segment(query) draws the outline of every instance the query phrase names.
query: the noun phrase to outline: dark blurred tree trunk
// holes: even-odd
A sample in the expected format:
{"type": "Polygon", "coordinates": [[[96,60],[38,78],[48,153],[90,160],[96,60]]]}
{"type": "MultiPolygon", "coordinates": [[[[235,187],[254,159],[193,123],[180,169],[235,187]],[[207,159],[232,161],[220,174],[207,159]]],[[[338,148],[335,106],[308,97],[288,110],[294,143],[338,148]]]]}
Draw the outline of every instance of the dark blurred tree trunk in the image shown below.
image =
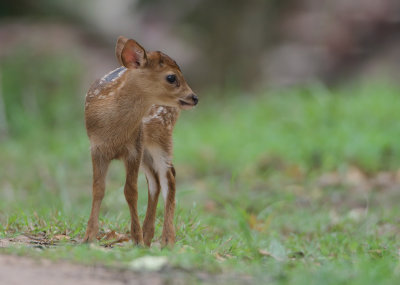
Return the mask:
{"type": "Polygon", "coordinates": [[[202,84],[210,84],[230,88],[234,87],[245,88],[251,86],[257,81],[261,79],[260,72],[260,66],[261,58],[271,39],[275,37],[275,23],[279,17],[281,10],[293,0],[275,1],[264,1],[260,0],[238,1],[222,0],[218,1],[208,0],[203,0],[183,18],[182,22],[190,26],[193,32],[193,42],[201,51],[201,58],[202,66],[197,69],[198,75],[207,74],[202,84]]]}
{"type": "Polygon", "coordinates": [[[0,140],[4,138],[8,135],[8,125],[6,116],[5,111],[5,107],[3,98],[2,85],[2,81],[1,72],[0,74],[0,140]]]}
{"type": "Polygon", "coordinates": [[[157,19],[162,19],[166,22],[172,22],[173,29],[179,33],[197,50],[197,57],[194,61],[196,67],[189,71],[191,78],[196,78],[196,85],[223,88],[246,88],[253,86],[255,82],[262,80],[261,67],[262,57],[265,51],[277,37],[276,23],[280,20],[281,13],[296,0],[272,0],[268,1],[262,0],[235,1],[229,0],[206,0],[167,2],[159,0],[143,1],[139,1],[138,7],[145,14],[157,19]]]}

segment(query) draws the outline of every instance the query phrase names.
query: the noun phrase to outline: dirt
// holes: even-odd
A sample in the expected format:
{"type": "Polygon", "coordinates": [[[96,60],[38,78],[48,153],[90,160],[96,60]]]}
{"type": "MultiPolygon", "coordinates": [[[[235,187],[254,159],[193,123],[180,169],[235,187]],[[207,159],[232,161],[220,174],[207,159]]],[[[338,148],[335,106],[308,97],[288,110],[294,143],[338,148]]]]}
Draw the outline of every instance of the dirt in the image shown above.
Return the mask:
{"type": "MultiPolygon", "coordinates": [[[[68,285],[115,284],[149,284],[153,285],[164,284],[231,284],[253,284],[252,278],[248,276],[238,276],[234,274],[223,273],[219,274],[212,274],[205,272],[175,268],[166,265],[155,270],[142,270],[144,261],[141,261],[139,266],[132,264],[132,268],[112,268],[99,265],[82,265],[60,260],[56,261],[47,259],[26,257],[6,254],[0,254],[0,285],[20,285],[18,284],[41,285],[53,284],[62,285],[68,285]]],[[[0,239],[0,249],[15,246],[33,247],[42,250],[56,246],[55,240],[46,239],[40,236],[29,236],[22,235],[12,238],[6,238],[0,239]]],[[[145,265],[144,268],[151,268],[145,265]]],[[[153,260],[152,264],[158,260],[153,260]]]]}
{"type": "MultiPolygon", "coordinates": [[[[79,265],[64,261],[54,261],[46,259],[37,259],[12,255],[0,255],[0,284],[55,284],[59,285],[74,284],[86,284],[84,285],[98,284],[165,284],[169,278],[167,274],[162,274],[161,272],[143,273],[125,269],[113,269],[97,265],[91,266],[79,265]]],[[[15,246],[20,246],[36,248],[40,250],[53,247],[55,241],[39,236],[20,235],[13,238],[8,238],[0,239],[0,248],[5,248],[15,246]]]]}
{"type": "Polygon", "coordinates": [[[148,276],[132,273],[134,272],[119,272],[100,267],[92,267],[76,265],[65,262],[53,262],[49,260],[36,260],[25,257],[21,257],[8,255],[0,255],[0,284],[58,284],[58,285],[83,284],[162,284],[162,279],[157,276],[148,276]]]}
{"type": "Polygon", "coordinates": [[[63,261],[53,261],[45,259],[33,259],[28,257],[24,257],[11,255],[0,255],[0,284],[15,285],[23,284],[36,285],[75,285],[130,284],[150,285],[167,284],[231,284],[253,284],[252,278],[248,277],[235,277],[227,274],[213,275],[206,273],[182,271],[173,269],[173,270],[154,272],[137,272],[126,269],[114,269],[101,266],[87,266],[74,264],[63,261]]]}
{"type": "MultiPolygon", "coordinates": [[[[151,272],[137,272],[127,269],[114,269],[101,266],[87,266],[74,264],[63,261],[53,261],[46,259],[34,259],[25,257],[10,255],[0,255],[0,284],[15,285],[24,284],[37,285],[61,285],[82,284],[86,285],[99,284],[149,284],[153,285],[164,284],[195,284],[199,283],[216,284],[232,284],[231,277],[211,275],[204,273],[181,271],[173,269],[165,271],[151,272]]],[[[239,284],[252,284],[245,280],[239,284]]],[[[232,283],[237,285],[237,282],[232,283]]]]}

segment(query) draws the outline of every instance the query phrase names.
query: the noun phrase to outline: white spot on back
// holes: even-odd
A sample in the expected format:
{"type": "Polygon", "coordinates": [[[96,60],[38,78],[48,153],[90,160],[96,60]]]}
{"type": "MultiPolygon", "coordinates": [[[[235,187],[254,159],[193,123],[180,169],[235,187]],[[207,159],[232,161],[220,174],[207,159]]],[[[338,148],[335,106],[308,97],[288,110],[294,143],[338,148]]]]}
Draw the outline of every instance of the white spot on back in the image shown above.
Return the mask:
{"type": "Polygon", "coordinates": [[[117,79],[120,78],[126,71],[128,69],[122,66],[113,70],[101,78],[100,83],[101,84],[105,82],[113,82],[117,79]]]}
{"type": "MultiPolygon", "coordinates": [[[[162,114],[163,113],[164,115],[167,111],[165,107],[161,106],[159,106],[155,112],[156,113],[150,114],[150,115],[143,118],[142,121],[143,123],[147,123],[151,121],[152,120],[158,120],[162,122],[164,122],[164,120],[162,114]]],[[[152,109],[154,106],[153,104],[152,109]]]]}

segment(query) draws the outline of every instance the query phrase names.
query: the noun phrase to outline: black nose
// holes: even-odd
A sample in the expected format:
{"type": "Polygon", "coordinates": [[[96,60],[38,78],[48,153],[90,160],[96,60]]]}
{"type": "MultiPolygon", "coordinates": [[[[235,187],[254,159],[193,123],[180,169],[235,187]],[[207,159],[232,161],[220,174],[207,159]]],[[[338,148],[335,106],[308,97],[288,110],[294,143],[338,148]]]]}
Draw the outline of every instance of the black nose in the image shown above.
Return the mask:
{"type": "Polygon", "coordinates": [[[192,99],[194,103],[194,105],[197,105],[198,101],[198,97],[194,94],[192,95],[192,99]]]}

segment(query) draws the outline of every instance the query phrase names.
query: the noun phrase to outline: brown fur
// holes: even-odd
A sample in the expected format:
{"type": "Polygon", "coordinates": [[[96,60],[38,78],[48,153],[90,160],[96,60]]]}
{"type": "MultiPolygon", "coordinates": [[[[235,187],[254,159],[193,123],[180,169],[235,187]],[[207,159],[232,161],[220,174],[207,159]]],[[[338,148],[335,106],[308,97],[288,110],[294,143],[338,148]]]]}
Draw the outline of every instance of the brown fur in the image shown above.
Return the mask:
{"type": "Polygon", "coordinates": [[[150,246],[154,233],[155,216],[159,193],[162,191],[165,198],[165,209],[162,245],[172,245],[175,240],[175,232],[173,222],[175,203],[175,171],[172,164],[172,131],[181,109],[187,109],[197,104],[197,98],[186,82],[176,62],[161,52],[146,52],[136,41],[119,36],[116,46],[116,55],[118,62],[126,68],[117,69],[118,76],[104,77],[93,84],[87,94],[85,106],[85,118],[87,132],[90,140],[93,169],[93,194],[92,208],[84,240],[86,242],[94,241],[98,232],[98,221],[101,202],[104,196],[105,188],[105,178],[110,161],[114,159],[120,159],[124,162],[127,174],[124,190],[125,197],[129,207],[131,218],[131,235],[135,244],[150,246]],[[148,207],[142,230],[140,226],[137,210],[137,202],[138,196],[137,181],[139,165],[144,169],[149,186],[148,207]],[[171,83],[166,80],[166,75],[174,74],[177,78],[176,82],[171,83]]]}

